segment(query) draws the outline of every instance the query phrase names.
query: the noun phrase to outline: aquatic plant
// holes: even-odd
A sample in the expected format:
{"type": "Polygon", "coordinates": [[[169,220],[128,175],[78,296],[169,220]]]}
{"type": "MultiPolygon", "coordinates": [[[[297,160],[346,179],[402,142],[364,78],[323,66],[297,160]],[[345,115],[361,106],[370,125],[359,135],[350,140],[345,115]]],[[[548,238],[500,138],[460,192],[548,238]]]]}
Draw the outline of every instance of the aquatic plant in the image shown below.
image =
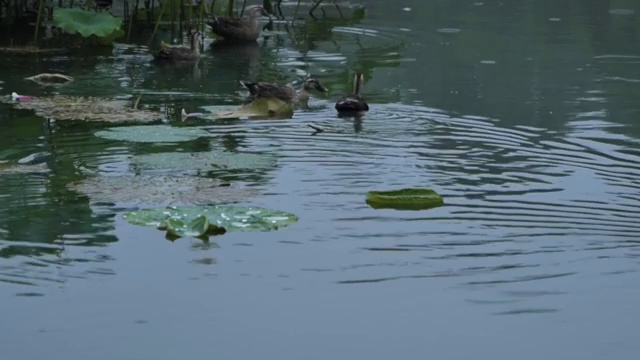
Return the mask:
{"type": "Polygon", "coordinates": [[[444,205],[442,197],[438,193],[431,189],[409,188],[386,191],[369,191],[366,196],[366,203],[373,208],[378,209],[382,209],[417,210],[427,209],[444,205]]]}
{"type": "Polygon", "coordinates": [[[298,218],[293,214],[281,211],[255,207],[249,207],[229,205],[216,205],[212,206],[195,206],[173,207],[150,209],[144,209],[123,213],[123,218],[132,224],[151,227],[167,231],[167,236],[171,238],[190,236],[191,237],[199,237],[233,231],[264,231],[277,230],[297,222],[298,218]]]}
{"type": "Polygon", "coordinates": [[[234,110],[226,110],[227,106],[222,110],[215,106],[203,106],[202,108],[211,112],[208,114],[203,114],[202,117],[212,119],[250,118],[286,119],[293,117],[293,109],[292,105],[276,98],[259,98],[234,110]]]}
{"type": "Polygon", "coordinates": [[[106,12],[89,11],[78,8],[59,8],[54,11],[53,17],[55,24],[68,33],[78,33],[84,37],[88,37],[94,35],[101,38],[105,38],[113,35],[116,31],[121,30],[123,19],[112,15],[106,12]]]}

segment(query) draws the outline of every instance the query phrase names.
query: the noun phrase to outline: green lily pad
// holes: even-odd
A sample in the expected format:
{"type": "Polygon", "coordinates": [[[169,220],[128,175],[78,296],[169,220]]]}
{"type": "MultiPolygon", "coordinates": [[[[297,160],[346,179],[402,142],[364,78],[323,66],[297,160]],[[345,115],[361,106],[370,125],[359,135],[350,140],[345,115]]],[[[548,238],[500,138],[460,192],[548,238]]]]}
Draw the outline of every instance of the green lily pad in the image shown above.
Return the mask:
{"type": "Polygon", "coordinates": [[[124,213],[123,218],[132,224],[157,228],[161,230],[167,230],[169,236],[191,236],[196,233],[200,236],[222,231],[265,231],[276,230],[294,223],[299,219],[295,215],[281,211],[255,207],[248,207],[229,205],[217,205],[213,206],[195,206],[173,207],[154,209],[143,209],[124,213]],[[207,222],[202,219],[204,217],[207,222]]]}
{"type": "Polygon", "coordinates": [[[169,143],[189,141],[202,137],[211,136],[206,130],[194,128],[175,127],[168,125],[151,125],[149,126],[133,126],[119,127],[98,131],[93,135],[112,140],[117,140],[133,142],[154,143],[166,142],[169,143]]]}
{"type": "Polygon", "coordinates": [[[88,37],[92,35],[99,37],[105,37],[111,35],[122,26],[122,18],[116,17],[107,12],[88,11],[78,8],[56,8],[53,15],[53,19],[57,26],[70,33],[79,33],[84,37],[88,37]]]}
{"type": "Polygon", "coordinates": [[[80,97],[56,95],[47,97],[35,97],[27,101],[13,102],[10,97],[0,97],[0,100],[11,104],[16,108],[20,109],[33,110],[38,115],[46,118],[60,121],[65,120],[90,121],[100,122],[121,123],[145,123],[154,122],[162,120],[165,116],[161,112],[146,110],[134,109],[129,101],[106,98],[90,97],[80,97]]]}
{"type": "Polygon", "coordinates": [[[292,105],[277,98],[259,98],[234,110],[219,110],[203,116],[204,118],[219,119],[252,118],[253,119],[265,118],[272,119],[287,119],[293,117],[293,109],[292,105]]]}
{"type": "Polygon", "coordinates": [[[442,197],[438,193],[430,189],[406,188],[404,189],[385,191],[369,191],[366,196],[366,203],[373,208],[378,209],[384,208],[406,210],[420,210],[432,208],[444,205],[442,197]]]}
{"type": "Polygon", "coordinates": [[[166,230],[168,238],[193,237],[205,237],[211,235],[219,235],[223,234],[227,231],[222,227],[210,224],[206,216],[199,216],[187,224],[185,224],[182,220],[174,218],[168,218],[163,225],[158,228],[161,230],[166,230]]]}
{"type": "Polygon", "coordinates": [[[277,162],[277,158],[270,154],[239,153],[218,151],[200,152],[171,152],[147,154],[134,156],[130,161],[138,168],[144,170],[170,169],[174,171],[202,171],[213,170],[214,168],[235,169],[248,169],[257,170],[274,168],[277,162]]]}

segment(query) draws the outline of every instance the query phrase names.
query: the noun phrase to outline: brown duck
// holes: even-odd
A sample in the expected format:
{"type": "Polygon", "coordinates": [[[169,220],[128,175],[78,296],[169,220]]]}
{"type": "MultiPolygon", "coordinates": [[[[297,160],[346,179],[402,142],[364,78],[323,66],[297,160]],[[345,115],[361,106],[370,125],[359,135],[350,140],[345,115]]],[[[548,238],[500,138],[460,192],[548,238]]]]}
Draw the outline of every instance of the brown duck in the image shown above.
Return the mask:
{"type": "Polygon", "coordinates": [[[155,53],[154,57],[156,61],[170,62],[189,61],[197,60],[200,56],[200,47],[203,37],[201,32],[197,31],[191,35],[190,42],[190,47],[168,46],[162,46],[162,48],[155,53]]]}
{"type": "Polygon", "coordinates": [[[249,91],[255,98],[276,98],[289,103],[302,103],[307,101],[312,91],[326,92],[327,90],[317,79],[309,78],[303,84],[302,88],[298,91],[290,85],[282,85],[263,82],[257,82],[239,81],[241,85],[249,91]]]}
{"type": "Polygon", "coordinates": [[[262,6],[254,6],[250,12],[248,18],[235,18],[223,16],[217,16],[213,13],[211,16],[208,23],[214,33],[219,36],[223,37],[225,41],[248,42],[255,41],[258,37],[261,30],[258,23],[258,18],[264,16],[271,17],[262,6]]]}
{"type": "Polygon", "coordinates": [[[349,95],[343,97],[338,100],[335,105],[336,110],[341,113],[350,112],[361,112],[368,111],[369,107],[365,100],[360,94],[364,77],[363,73],[357,73],[354,77],[354,86],[353,93],[349,95]]]}

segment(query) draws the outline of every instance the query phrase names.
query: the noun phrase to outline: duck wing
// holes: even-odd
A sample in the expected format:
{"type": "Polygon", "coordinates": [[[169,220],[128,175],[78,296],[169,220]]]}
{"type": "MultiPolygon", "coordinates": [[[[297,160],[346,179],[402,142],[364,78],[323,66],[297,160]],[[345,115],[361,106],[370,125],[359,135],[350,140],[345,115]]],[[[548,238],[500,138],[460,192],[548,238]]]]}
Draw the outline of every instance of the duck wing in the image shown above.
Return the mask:
{"type": "Polygon", "coordinates": [[[251,21],[247,19],[226,17],[224,16],[215,16],[215,15],[209,18],[208,24],[211,28],[213,32],[225,38],[242,39],[257,38],[258,32],[253,27],[251,21]]]}
{"type": "Polygon", "coordinates": [[[169,60],[173,61],[178,60],[189,60],[197,58],[199,56],[189,48],[181,47],[167,47],[165,48],[161,48],[154,56],[156,60],[169,60]]]}
{"type": "Polygon", "coordinates": [[[279,85],[263,82],[256,82],[240,81],[240,84],[244,87],[254,96],[261,98],[275,97],[286,102],[292,101],[296,94],[295,90],[289,86],[284,85],[279,85]]]}

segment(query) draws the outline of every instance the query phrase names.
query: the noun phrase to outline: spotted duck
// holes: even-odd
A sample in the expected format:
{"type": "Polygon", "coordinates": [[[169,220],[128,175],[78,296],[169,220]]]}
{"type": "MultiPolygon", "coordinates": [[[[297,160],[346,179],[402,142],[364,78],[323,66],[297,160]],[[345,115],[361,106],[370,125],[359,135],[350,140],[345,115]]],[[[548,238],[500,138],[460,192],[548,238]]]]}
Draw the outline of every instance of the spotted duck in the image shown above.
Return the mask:
{"type": "Polygon", "coordinates": [[[203,37],[201,32],[197,31],[191,35],[190,42],[190,47],[176,46],[168,46],[164,44],[156,53],[154,57],[156,61],[169,62],[190,61],[197,60],[200,56],[200,47],[203,37]]]}
{"type": "Polygon", "coordinates": [[[316,79],[310,78],[305,81],[301,89],[297,90],[290,85],[283,85],[264,82],[257,82],[239,81],[241,85],[249,91],[251,95],[257,98],[277,98],[285,102],[292,103],[303,103],[309,100],[311,92],[316,91],[323,92],[327,92],[327,89],[316,79]]]}
{"type": "Polygon", "coordinates": [[[258,37],[261,30],[258,23],[258,19],[263,16],[270,17],[269,13],[262,6],[254,6],[250,12],[248,18],[239,18],[211,15],[209,19],[208,23],[214,33],[228,42],[248,42],[255,41],[258,37]]]}

